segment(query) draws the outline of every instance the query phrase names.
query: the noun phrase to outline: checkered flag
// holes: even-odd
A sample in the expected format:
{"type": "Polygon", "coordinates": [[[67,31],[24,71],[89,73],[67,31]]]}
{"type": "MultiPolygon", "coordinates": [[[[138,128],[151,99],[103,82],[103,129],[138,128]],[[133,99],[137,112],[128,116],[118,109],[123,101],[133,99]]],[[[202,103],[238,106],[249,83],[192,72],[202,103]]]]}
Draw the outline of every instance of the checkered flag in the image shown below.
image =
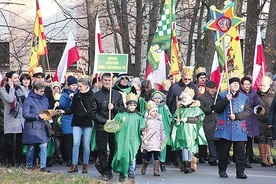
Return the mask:
{"type": "Polygon", "coordinates": [[[173,0],[166,0],[164,6],[163,11],[162,9],[160,20],[158,24],[157,29],[152,42],[152,45],[159,44],[162,50],[168,50],[170,49],[170,45],[172,34],[172,22],[175,21],[174,3],[173,0]]]}

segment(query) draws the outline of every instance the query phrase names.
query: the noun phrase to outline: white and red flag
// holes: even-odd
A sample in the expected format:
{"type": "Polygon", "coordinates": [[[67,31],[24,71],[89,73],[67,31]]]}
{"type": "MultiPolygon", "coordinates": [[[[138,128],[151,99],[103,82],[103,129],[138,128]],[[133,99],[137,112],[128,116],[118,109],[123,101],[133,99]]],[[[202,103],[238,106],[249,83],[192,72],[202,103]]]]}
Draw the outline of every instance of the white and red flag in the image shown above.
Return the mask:
{"type": "Polygon", "coordinates": [[[221,77],[220,68],[220,66],[218,60],[217,51],[215,51],[212,65],[210,77],[210,80],[215,82],[216,84],[216,88],[217,90],[220,82],[221,77]]]}
{"type": "Polygon", "coordinates": [[[99,53],[103,53],[101,38],[101,32],[99,22],[98,15],[96,18],[95,33],[95,49],[94,64],[94,69],[93,73],[95,76],[95,78],[97,74],[96,67],[98,64],[98,55],[99,53]]]}
{"type": "Polygon", "coordinates": [[[252,83],[253,89],[256,90],[257,90],[259,86],[263,76],[265,76],[265,74],[268,70],[266,63],[264,52],[262,44],[262,41],[260,27],[258,27],[257,30],[257,36],[256,41],[254,59],[253,72],[252,79],[253,77],[252,83]]]}
{"type": "Polygon", "coordinates": [[[77,47],[75,43],[73,34],[70,31],[69,36],[63,54],[59,63],[57,70],[54,75],[53,81],[60,81],[58,82],[63,83],[65,82],[65,78],[64,77],[68,68],[74,63],[80,59],[80,58],[77,47]]]}

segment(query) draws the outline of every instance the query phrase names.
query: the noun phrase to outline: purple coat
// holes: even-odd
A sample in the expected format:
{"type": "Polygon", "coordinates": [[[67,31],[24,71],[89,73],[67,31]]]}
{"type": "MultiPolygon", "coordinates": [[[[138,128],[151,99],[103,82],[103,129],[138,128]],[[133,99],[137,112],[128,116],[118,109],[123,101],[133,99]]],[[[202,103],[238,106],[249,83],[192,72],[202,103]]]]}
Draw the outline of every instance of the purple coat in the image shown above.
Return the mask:
{"type": "Polygon", "coordinates": [[[259,135],[259,131],[257,117],[254,113],[254,107],[255,107],[260,104],[259,103],[257,95],[255,91],[251,88],[249,92],[248,93],[241,88],[240,91],[240,92],[248,97],[249,102],[251,109],[251,116],[244,121],[246,121],[247,135],[248,137],[252,137],[257,136],[259,135]]]}
{"type": "Polygon", "coordinates": [[[47,110],[49,106],[49,103],[47,98],[45,95],[41,96],[37,94],[36,95],[32,89],[29,94],[27,98],[25,100],[23,104],[23,117],[25,118],[25,122],[23,132],[23,144],[47,143],[48,143],[50,139],[47,135],[46,125],[44,121],[43,120],[39,118],[39,115],[42,110],[47,110]]]}

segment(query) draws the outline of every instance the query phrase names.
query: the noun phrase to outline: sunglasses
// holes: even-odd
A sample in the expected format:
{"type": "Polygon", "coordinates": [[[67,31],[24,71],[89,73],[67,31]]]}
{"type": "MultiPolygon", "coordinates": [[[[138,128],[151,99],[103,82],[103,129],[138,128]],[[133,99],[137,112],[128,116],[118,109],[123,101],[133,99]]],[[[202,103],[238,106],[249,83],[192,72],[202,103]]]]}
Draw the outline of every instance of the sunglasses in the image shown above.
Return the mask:
{"type": "Polygon", "coordinates": [[[127,77],[121,77],[121,80],[125,80],[123,79],[129,80],[129,78],[127,77]]]}
{"type": "Polygon", "coordinates": [[[182,79],[186,81],[191,81],[193,79],[187,78],[182,79]]]}

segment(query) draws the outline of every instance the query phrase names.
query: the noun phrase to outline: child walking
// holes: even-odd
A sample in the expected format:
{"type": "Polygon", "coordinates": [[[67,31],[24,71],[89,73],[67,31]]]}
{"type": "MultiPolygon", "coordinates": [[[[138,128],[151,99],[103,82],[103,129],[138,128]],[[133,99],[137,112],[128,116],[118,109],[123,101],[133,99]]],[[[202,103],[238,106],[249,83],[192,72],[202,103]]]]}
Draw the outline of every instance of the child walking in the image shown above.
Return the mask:
{"type": "Polygon", "coordinates": [[[186,87],[184,91],[180,94],[181,101],[178,105],[176,111],[173,116],[174,118],[174,124],[171,137],[172,141],[172,150],[182,150],[182,158],[178,158],[180,170],[186,174],[195,171],[196,165],[195,160],[192,162],[192,157],[193,159],[194,154],[198,152],[198,145],[207,145],[206,138],[203,129],[202,122],[205,116],[204,112],[200,108],[200,103],[198,100],[194,101],[193,98],[195,94],[194,90],[188,87],[186,87]],[[191,161],[193,166],[191,168],[191,161]]]}
{"type": "Polygon", "coordinates": [[[120,172],[119,179],[120,182],[124,182],[127,178],[134,179],[135,175],[135,162],[136,162],[135,158],[139,148],[141,144],[141,129],[145,126],[145,122],[143,118],[140,113],[136,110],[138,98],[134,93],[130,93],[130,94],[126,96],[126,111],[118,113],[114,118],[114,120],[122,124],[122,129],[115,133],[115,141],[116,147],[114,155],[112,162],[112,167],[114,172],[120,172]]]}
{"type": "Polygon", "coordinates": [[[165,140],[166,136],[162,120],[162,115],[158,114],[158,110],[157,106],[154,101],[149,101],[147,105],[147,110],[148,110],[145,115],[146,117],[146,126],[142,134],[142,144],[141,148],[142,152],[146,153],[145,159],[142,167],[141,172],[144,176],[146,174],[146,170],[149,162],[151,161],[153,155],[154,161],[154,169],[153,167],[154,172],[154,176],[160,176],[159,169],[158,170],[159,164],[159,154],[162,150],[161,149],[162,142],[165,140]]]}
{"type": "MultiPolygon", "coordinates": [[[[158,113],[161,114],[162,118],[163,125],[165,133],[167,138],[169,138],[171,130],[172,115],[168,107],[165,103],[164,98],[165,98],[165,94],[159,91],[156,91],[152,93],[152,99],[155,103],[156,104],[158,109],[158,113]]],[[[166,156],[167,148],[166,146],[167,142],[164,142],[165,145],[163,147],[165,148],[161,151],[160,156],[160,168],[162,172],[165,172],[166,170],[165,166],[166,160],[166,156]]]]}

